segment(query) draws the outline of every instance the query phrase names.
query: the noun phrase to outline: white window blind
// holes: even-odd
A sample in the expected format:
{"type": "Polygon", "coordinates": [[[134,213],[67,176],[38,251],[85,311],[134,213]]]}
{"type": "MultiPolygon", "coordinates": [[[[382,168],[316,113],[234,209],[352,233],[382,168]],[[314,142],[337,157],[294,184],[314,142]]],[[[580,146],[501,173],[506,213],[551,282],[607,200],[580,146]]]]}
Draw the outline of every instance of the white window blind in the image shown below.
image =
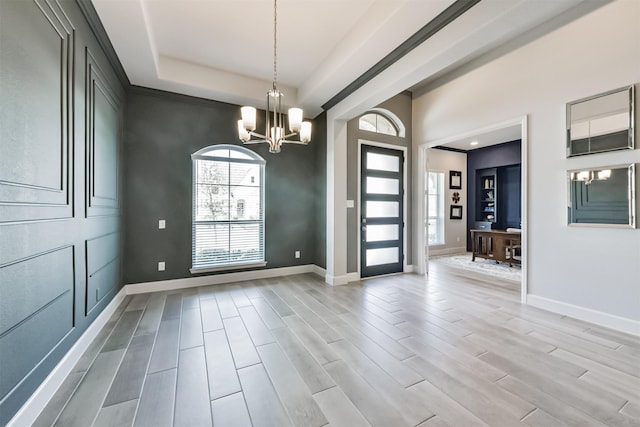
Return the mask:
{"type": "Polygon", "coordinates": [[[192,241],[192,269],[200,269],[231,267],[264,262],[264,160],[254,152],[242,147],[230,145],[214,145],[198,151],[192,155],[193,165],[193,218],[192,241]]]}

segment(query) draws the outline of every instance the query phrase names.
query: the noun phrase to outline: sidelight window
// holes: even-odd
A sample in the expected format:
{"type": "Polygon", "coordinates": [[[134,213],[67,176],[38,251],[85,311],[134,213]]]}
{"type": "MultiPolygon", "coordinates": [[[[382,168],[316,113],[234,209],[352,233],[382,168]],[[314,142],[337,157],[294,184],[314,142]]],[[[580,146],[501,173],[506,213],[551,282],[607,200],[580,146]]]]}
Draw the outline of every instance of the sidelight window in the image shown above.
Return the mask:
{"type": "Polygon", "coordinates": [[[444,213],[445,209],[444,190],[444,172],[427,172],[427,188],[428,210],[428,245],[439,245],[445,243],[444,232],[444,228],[445,218],[444,213]]]}

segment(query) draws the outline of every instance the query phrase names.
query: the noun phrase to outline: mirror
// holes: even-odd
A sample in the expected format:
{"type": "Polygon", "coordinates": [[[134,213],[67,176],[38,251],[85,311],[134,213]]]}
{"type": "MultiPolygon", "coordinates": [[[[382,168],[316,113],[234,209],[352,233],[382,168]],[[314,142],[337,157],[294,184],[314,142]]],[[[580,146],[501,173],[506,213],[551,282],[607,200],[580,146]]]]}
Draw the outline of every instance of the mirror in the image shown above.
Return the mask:
{"type": "Polygon", "coordinates": [[[568,224],[573,226],[592,225],[635,228],[635,164],[628,165],[569,171],[567,175],[569,184],[568,217],[568,224]]]}
{"type": "Polygon", "coordinates": [[[634,86],[630,86],[572,102],[567,104],[567,157],[624,149],[634,149],[634,86]]]}

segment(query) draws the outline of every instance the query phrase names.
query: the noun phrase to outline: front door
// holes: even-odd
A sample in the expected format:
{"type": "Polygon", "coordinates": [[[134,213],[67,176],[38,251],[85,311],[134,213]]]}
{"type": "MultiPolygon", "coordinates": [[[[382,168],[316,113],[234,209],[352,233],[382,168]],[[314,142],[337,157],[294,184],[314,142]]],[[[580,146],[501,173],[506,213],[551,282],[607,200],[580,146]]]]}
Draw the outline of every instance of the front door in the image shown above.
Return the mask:
{"type": "Polygon", "coordinates": [[[404,260],[403,243],[403,204],[404,186],[403,177],[404,157],[402,151],[384,148],[362,145],[361,152],[361,277],[365,277],[402,272],[404,260]]]}

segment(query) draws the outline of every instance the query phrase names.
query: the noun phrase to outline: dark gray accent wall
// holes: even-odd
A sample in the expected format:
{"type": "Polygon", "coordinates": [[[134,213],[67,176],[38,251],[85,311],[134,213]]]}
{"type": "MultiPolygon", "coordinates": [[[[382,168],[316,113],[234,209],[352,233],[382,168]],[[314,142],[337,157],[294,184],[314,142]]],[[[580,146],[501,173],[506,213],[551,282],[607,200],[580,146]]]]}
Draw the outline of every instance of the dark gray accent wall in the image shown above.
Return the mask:
{"type": "MultiPolygon", "coordinates": [[[[236,123],[240,116],[240,106],[134,87],[128,94],[125,140],[126,195],[126,283],[135,283],[191,277],[192,223],[192,165],[191,154],[207,146],[218,144],[241,144],[238,138],[236,123]],[[158,261],[166,261],[166,271],[157,271],[158,261]],[[166,229],[158,229],[158,219],[166,219],[166,229]]],[[[265,158],[265,248],[267,269],[316,263],[316,238],[319,192],[323,189],[317,185],[317,152],[316,131],[309,146],[285,145],[280,154],[269,154],[267,144],[244,145],[265,158]],[[300,260],[294,257],[296,249],[302,252],[300,260]]],[[[258,114],[258,129],[263,128],[264,112],[258,114]]]]}
{"type": "Polygon", "coordinates": [[[498,181],[499,185],[497,190],[498,194],[498,214],[496,224],[498,229],[517,228],[521,228],[521,222],[522,218],[521,211],[521,196],[522,192],[521,175],[521,164],[516,164],[497,168],[498,181]]]}
{"type": "MultiPolygon", "coordinates": [[[[476,208],[477,204],[476,195],[477,189],[479,184],[476,181],[476,171],[480,169],[493,168],[497,168],[505,166],[520,165],[521,161],[521,141],[517,140],[483,148],[467,151],[467,187],[469,190],[467,193],[467,204],[468,208],[467,221],[467,230],[474,228],[476,219],[476,208]]],[[[520,204],[520,197],[511,195],[505,193],[500,195],[503,199],[498,203],[514,203],[514,198],[518,198],[517,203],[520,204]]],[[[497,178],[507,179],[513,175],[517,169],[511,168],[506,172],[497,178]]],[[[470,235],[468,232],[467,237],[467,250],[471,250],[471,242],[470,235]]],[[[507,227],[500,224],[498,226],[503,229],[507,227]]],[[[511,185],[504,187],[513,189],[511,185]]],[[[509,211],[514,212],[515,207],[509,211]]],[[[497,186],[501,186],[500,181],[497,186]]],[[[509,212],[508,216],[513,216],[509,212]]]]}
{"type": "MultiPolygon", "coordinates": [[[[412,221],[412,148],[412,98],[410,92],[403,92],[376,106],[389,111],[398,117],[405,126],[406,137],[400,137],[372,132],[359,130],[359,117],[351,120],[347,124],[347,200],[354,200],[356,207],[359,203],[360,195],[358,191],[358,176],[360,172],[358,168],[358,140],[365,140],[408,148],[405,161],[406,175],[405,189],[407,201],[406,211],[407,219],[405,226],[407,233],[407,251],[405,255],[407,264],[411,266],[412,231],[411,227],[412,221]]],[[[359,263],[358,254],[358,228],[360,224],[356,208],[347,208],[347,273],[357,272],[359,263]]]]}
{"type": "Polygon", "coordinates": [[[75,1],[24,0],[0,2],[0,426],[8,422],[121,288],[121,194],[121,148],[125,94],[118,77],[75,1]]]}

